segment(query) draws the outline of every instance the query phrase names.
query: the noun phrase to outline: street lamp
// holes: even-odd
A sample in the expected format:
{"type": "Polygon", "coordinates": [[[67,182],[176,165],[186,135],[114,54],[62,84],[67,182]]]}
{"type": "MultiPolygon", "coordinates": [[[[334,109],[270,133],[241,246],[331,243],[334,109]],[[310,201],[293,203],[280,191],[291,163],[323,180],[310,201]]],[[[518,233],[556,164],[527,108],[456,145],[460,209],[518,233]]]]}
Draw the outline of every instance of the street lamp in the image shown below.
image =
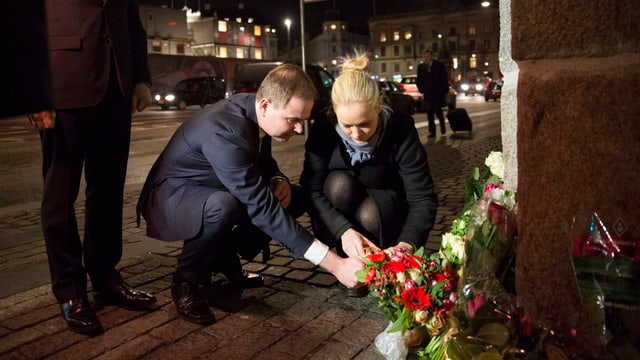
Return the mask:
{"type": "Polygon", "coordinates": [[[291,62],[291,39],[290,30],[292,21],[288,18],[286,18],[284,22],[284,23],[287,28],[287,57],[289,62],[291,62]]]}
{"type": "Polygon", "coordinates": [[[481,4],[482,7],[489,7],[491,5],[490,1],[482,1],[481,4]]]}

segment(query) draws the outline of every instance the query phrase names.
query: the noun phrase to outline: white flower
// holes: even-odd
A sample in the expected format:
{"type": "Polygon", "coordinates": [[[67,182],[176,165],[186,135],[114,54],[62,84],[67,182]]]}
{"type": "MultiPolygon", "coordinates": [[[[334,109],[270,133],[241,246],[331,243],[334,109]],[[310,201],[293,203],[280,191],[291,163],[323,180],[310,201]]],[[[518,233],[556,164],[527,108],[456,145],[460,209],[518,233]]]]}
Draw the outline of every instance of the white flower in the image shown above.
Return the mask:
{"type": "Polygon", "coordinates": [[[502,153],[498,152],[492,151],[488,156],[485,161],[485,165],[489,167],[491,173],[502,179],[504,178],[504,162],[502,153]]]}
{"type": "Polygon", "coordinates": [[[464,255],[464,239],[460,236],[454,235],[451,233],[446,233],[442,235],[442,247],[445,248],[451,249],[451,253],[458,259],[462,259],[464,255]]]}

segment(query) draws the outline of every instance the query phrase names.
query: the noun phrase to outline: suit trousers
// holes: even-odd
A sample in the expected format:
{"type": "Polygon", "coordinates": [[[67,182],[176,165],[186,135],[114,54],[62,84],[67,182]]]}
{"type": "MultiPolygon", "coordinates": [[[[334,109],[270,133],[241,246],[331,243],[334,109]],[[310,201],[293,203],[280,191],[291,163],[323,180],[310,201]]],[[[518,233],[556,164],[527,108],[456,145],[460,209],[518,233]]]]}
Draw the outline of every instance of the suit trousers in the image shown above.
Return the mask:
{"type": "MultiPolygon", "coordinates": [[[[228,258],[240,255],[250,261],[260,252],[268,248],[271,237],[251,223],[250,219],[242,203],[229,192],[221,190],[211,194],[204,206],[202,228],[198,235],[184,241],[182,252],[178,259],[178,271],[190,282],[206,286],[211,282],[211,272],[217,272],[230,263],[235,263],[228,258]]],[[[304,199],[301,188],[296,185],[291,185],[292,193],[292,199],[286,210],[288,214],[296,218],[303,214],[306,210],[304,199]]]]}
{"type": "Polygon", "coordinates": [[[94,290],[123,281],[115,268],[122,255],[122,233],[123,195],[131,133],[131,117],[130,102],[121,94],[116,76],[112,75],[108,88],[102,100],[94,106],[74,109],[58,109],[55,128],[41,132],[44,186],[42,204],[41,219],[48,257],[53,293],[59,302],[85,297],[87,290],[87,273],[91,279],[94,290]],[[76,214],[75,205],[79,191],[83,168],[86,186],[85,191],[83,242],[81,243],[76,214]]]}

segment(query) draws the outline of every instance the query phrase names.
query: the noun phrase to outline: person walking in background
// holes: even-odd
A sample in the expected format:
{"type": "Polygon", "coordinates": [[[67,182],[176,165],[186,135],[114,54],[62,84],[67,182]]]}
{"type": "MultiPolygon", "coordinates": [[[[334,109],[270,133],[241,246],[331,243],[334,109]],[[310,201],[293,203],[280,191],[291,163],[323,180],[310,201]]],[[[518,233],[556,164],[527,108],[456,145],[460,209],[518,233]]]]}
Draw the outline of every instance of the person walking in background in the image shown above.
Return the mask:
{"type": "Polygon", "coordinates": [[[245,226],[253,226],[285,245],[296,258],[301,256],[330,272],[345,286],[354,287],[357,283],[355,272],[364,266],[360,258],[342,259],[304,229],[285,209],[291,208],[292,194],[290,184],[280,172],[277,163],[271,156],[270,140],[287,141],[296,133],[302,133],[304,120],[309,118],[316,94],[313,82],[301,67],[290,64],[282,64],[270,71],[262,82],[256,94],[244,93],[234,95],[207,108],[184,122],[177,130],[152,167],[140,195],[137,210],[146,219],[147,235],[163,241],[184,241],[172,284],[172,297],[180,317],[196,324],[210,324],[216,321],[203,290],[217,291],[211,287],[211,272],[230,258],[234,261],[240,248],[258,244],[259,240],[253,237],[238,235],[245,226]]]}
{"type": "Polygon", "coordinates": [[[146,35],[140,21],[137,4],[134,0],[78,0],[58,1],[48,0],[46,4],[49,55],[52,81],[53,104],[56,115],[53,121],[43,122],[40,114],[32,114],[29,118],[33,125],[41,130],[44,185],[41,214],[42,227],[47,251],[53,293],[59,303],[63,317],[71,331],[89,335],[99,334],[104,330],[87,297],[87,274],[91,280],[95,302],[100,305],[113,305],[132,310],[147,310],[156,302],[155,297],[143,291],[134,289],[125,283],[116,267],[122,257],[123,243],[122,231],[123,197],[131,131],[132,112],[144,110],[151,102],[149,88],[150,76],[147,64],[146,35]],[[86,181],[84,235],[81,242],[74,208],[79,190],[83,167],[86,181]]]}
{"type": "MultiPolygon", "coordinates": [[[[382,95],[376,83],[366,71],[370,62],[366,55],[358,54],[344,60],[341,73],[336,79],[331,92],[332,108],[327,117],[316,120],[305,146],[305,159],[300,181],[303,191],[310,197],[308,210],[315,236],[331,247],[335,246],[342,255],[357,259],[365,254],[364,247],[378,248],[399,247],[409,251],[424,245],[434,224],[437,207],[437,199],[429,169],[426,151],[421,143],[412,117],[399,112],[394,112],[383,103],[382,95]]],[[[349,296],[366,296],[366,286],[346,291],[349,296]]]]}
{"type": "Polygon", "coordinates": [[[441,135],[446,133],[444,116],[442,110],[445,105],[446,96],[449,90],[449,84],[447,72],[444,64],[437,60],[433,59],[432,50],[428,49],[423,52],[423,62],[418,66],[416,84],[419,90],[424,96],[424,105],[427,113],[429,134],[428,137],[435,137],[436,130],[434,114],[438,118],[440,125],[441,135]]]}

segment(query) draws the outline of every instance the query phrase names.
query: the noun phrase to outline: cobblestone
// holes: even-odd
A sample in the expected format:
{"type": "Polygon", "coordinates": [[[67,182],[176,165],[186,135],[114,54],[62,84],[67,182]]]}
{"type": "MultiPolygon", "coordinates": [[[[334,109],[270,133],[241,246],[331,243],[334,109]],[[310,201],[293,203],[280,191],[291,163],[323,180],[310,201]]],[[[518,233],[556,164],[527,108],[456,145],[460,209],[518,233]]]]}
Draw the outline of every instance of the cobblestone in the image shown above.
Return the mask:
{"type": "MultiPolygon", "coordinates": [[[[264,264],[260,255],[250,262],[243,261],[244,270],[261,273],[265,278],[265,287],[246,290],[242,297],[250,300],[249,305],[233,314],[214,309],[217,322],[208,326],[193,325],[178,318],[170,294],[171,278],[182,243],[159,243],[145,237],[144,226],[136,227],[133,211],[139,191],[125,192],[125,247],[157,245],[157,250],[144,252],[137,256],[125,259],[118,265],[129,284],[154,292],[158,299],[156,310],[148,313],[129,311],[113,307],[98,308],[97,313],[106,331],[103,335],[88,338],[68,331],[47,283],[0,299],[0,359],[30,359],[46,357],[52,359],[351,359],[365,360],[382,358],[375,354],[373,340],[389,322],[370,298],[348,298],[333,276],[305,261],[292,259],[288,251],[273,241],[270,246],[272,255],[264,264]]],[[[430,167],[440,202],[436,224],[425,246],[433,251],[438,248],[441,234],[447,231],[461,210],[464,200],[464,182],[490,151],[501,149],[499,134],[485,139],[452,139],[426,143],[430,167]]],[[[20,209],[9,213],[0,211],[0,230],[14,245],[0,250],[0,271],[20,266],[28,268],[47,260],[39,226],[39,205],[31,209],[20,209]]],[[[287,162],[280,159],[283,169],[296,182],[303,155],[295,153],[287,162]]],[[[304,216],[299,220],[306,228],[310,228],[308,217],[304,216]]],[[[77,212],[82,217],[83,209],[78,205],[77,212]]]]}

